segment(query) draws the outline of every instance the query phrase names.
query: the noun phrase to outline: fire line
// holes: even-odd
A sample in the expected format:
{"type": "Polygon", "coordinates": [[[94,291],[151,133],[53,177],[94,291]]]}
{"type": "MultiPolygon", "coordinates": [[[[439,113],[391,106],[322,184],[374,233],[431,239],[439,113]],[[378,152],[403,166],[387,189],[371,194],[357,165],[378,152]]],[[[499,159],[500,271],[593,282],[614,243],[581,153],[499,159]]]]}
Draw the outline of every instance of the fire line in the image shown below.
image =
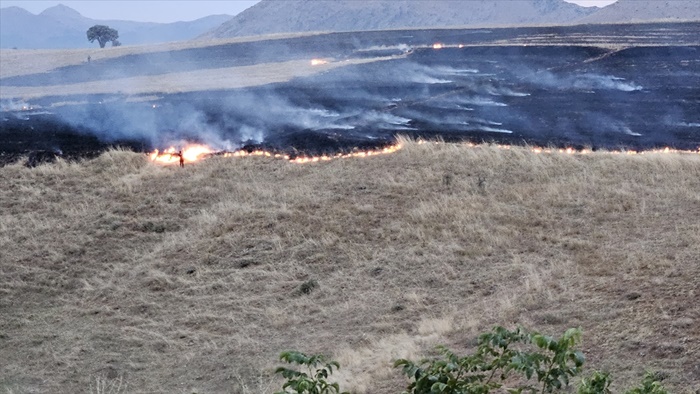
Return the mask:
{"type": "Polygon", "coordinates": [[[195,145],[188,145],[178,151],[175,147],[171,147],[163,151],[156,150],[149,154],[150,159],[155,163],[164,164],[179,164],[181,155],[185,162],[196,162],[213,156],[230,157],[244,157],[259,156],[275,158],[286,160],[292,163],[301,164],[335,160],[340,159],[370,157],[394,153],[402,148],[401,144],[397,144],[374,150],[358,151],[347,153],[340,153],[332,155],[306,156],[299,156],[293,157],[287,154],[279,153],[275,153],[263,150],[258,150],[250,151],[242,150],[230,152],[224,151],[217,151],[204,145],[197,144],[195,145]]]}
{"type": "MultiPolygon", "coordinates": [[[[332,155],[306,156],[299,156],[293,157],[287,154],[260,150],[249,151],[245,150],[233,151],[218,151],[205,145],[197,144],[186,145],[181,151],[171,147],[163,151],[156,150],[149,154],[150,159],[156,163],[168,165],[180,163],[180,154],[185,162],[194,162],[203,160],[210,157],[217,156],[228,158],[257,157],[275,158],[299,164],[322,162],[340,159],[371,157],[394,153],[402,149],[402,145],[398,143],[381,149],[340,153],[332,155]]],[[[669,154],[700,154],[700,147],[696,150],[680,150],[667,147],[659,149],[644,150],[640,151],[634,150],[596,151],[589,149],[559,148],[530,147],[531,152],[537,154],[553,154],[584,155],[595,153],[601,154],[624,155],[669,154]]],[[[499,149],[508,150],[512,149],[513,145],[493,145],[499,149]]],[[[485,145],[467,142],[463,145],[474,148],[485,145]]],[[[417,144],[433,143],[437,144],[443,142],[430,142],[418,139],[417,144]]]]}

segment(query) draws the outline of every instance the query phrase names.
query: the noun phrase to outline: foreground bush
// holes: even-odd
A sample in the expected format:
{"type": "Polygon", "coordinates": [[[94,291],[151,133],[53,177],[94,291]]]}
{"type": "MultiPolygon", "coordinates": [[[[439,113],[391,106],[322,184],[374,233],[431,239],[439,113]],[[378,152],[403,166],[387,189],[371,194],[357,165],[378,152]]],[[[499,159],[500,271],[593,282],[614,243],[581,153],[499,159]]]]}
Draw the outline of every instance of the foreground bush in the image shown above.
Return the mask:
{"type": "MultiPolygon", "coordinates": [[[[459,356],[443,346],[437,347],[441,357],[416,362],[405,359],[398,359],[394,365],[412,380],[403,394],[485,394],[495,391],[512,393],[546,393],[569,392],[570,381],[581,373],[585,359],[583,354],[578,348],[581,336],[581,329],[571,328],[558,338],[545,335],[519,327],[512,331],[497,325],[492,331],[479,336],[477,348],[473,354],[459,356]]],[[[306,366],[309,374],[280,366],[276,372],[287,379],[280,394],[321,394],[340,393],[338,383],[329,383],[327,379],[340,364],[317,355],[308,356],[298,352],[285,352],[279,357],[288,363],[306,366]]],[[[596,371],[586,378],[581,378],[577,394],[610,394],[610,374],[596,371]]],[[[653,373],[647,373],[638,387],[629,390],[625,394],[668,394],[653,373]]]]}
{"type": "Polygon", "coordinates": [[[584,356],[576,347],[580,339],[580,329],[569,329],[559,339],[534,332],[530,333],[521,328],[511,331],[501,327],[496,327],[489,333],[482,334],[478,340],[478,347],[474,354],[459,357],[443,346],[439,348],[442,358],[435,360],[424,360],[418,363],[403,359],[396,361],[395,366],[401,367],[404,373],[414,381],[408,387],[408,392],[417,394],[430,393],[485,393],[504,387],[504,382],[513,380],[513,375],[517,375],[521,383],[506,389],[512,393],[531,392],[546,392],[550,393],[568,386],[571,378],[579,374],[584,362],[584,356]],[[531,378],[535,378],[538,383],[530,383],[531,378]]]}
{"type": "Polygon", "coordinates": [[[303,353],[294,351],[284,352],[280,355],[280,359],[290,364],[295,364],[305,367],[306,372],[284,367],[280,367],[274,372],[281,375],[287,380],[284,384],[281,391],[274,394],[337,394],[341,392],[337,383],[330,383],[326,380],[333,372],[333,368],[339,369],[339,364],[334,361],[327,361],[324,355],[314,355],[308,356],[303,353]]]}
{"type": "Polygon", "coordinates": [[[641,383],[638,387],[632,389],[626,392],[626,394],[668,394],[667,390],[665,389],[657,379],[656,375],[650,372],[648,372],[644,377],[641,383]]]}

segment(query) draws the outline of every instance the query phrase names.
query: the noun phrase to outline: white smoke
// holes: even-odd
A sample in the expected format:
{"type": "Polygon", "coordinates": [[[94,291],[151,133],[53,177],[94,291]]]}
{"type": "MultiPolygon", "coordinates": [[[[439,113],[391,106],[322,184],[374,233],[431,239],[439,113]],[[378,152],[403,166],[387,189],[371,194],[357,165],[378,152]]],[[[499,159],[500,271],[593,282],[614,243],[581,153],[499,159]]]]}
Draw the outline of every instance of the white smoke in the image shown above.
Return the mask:
{"type": "Polygon", "coordinates": [[[391,114],[391,113],[373,111],[368,113],[363,116],[364,120],[366,120],[375,123],[385,123],[391,125],[400,125],[404,126],[411,122],[411,119],[405,118],[391,114]]]}
{"type": "Polygon", "coordinates": [[[457,69],[452,67],[446,66],[436,66],[431,69],[432,71],[441,75],[469,76],[480,73],[478,69],[457,69]]]}
{"type": "Polygon", "coordinates": [[[700,129],[700,123],[694,122],[689,122],[691,123],[685,122],[678,122],[673,125],[675,125],[681,127],[693,128],[697,128],[700,129]]]}
{"type": "Polygon", "coordinates": [[[31,111],[36,110],[42,107],[36,104],[32,104],[22,100],[0,100],[0,111],[6,112],[13,111],[31,111]]]}
{"type": "Polygon", "coordinates": [[[507,107],[508,104],[492,100],[493,99],[477,96],[470,96],[466,97],[460,96],[455,98],[455,101],[460,104],[474,105],[481,106],[486,106],[507,107]]]}
{"type": "Polygon", "coordinates": [[[595,90],[615,90],[627,92],[640,91],[644,87],[616,76],[596,74],[583,74],[560,76],[547,71],[539,71],[535,72],[529,71],[522,71],[522,78],[533,84],[550,88],[561,90],[582,90],[586,91],[595,90]]]}
{"type": "Polygon", "coordinates": [[[454,82],[451,80],[438,78],[425,74],[414,74],[408,77],[408,81],[416,83],[425,84],[448,84],[454,82]]]}
{"type": "Polygon", "coordinates": [[[255,143],[260,143],[264,141],[265,133],[260,129],[245,125],[242,125],[239,130],[239,134],[242,141],[251,141],[255,143]]]}
{"type": "Polygon", "coordinates": [[[489,127],[487,126],[483,126],[485,127],[480,127],[480,130],[488,132],[493,132],[500,133],[511,134],[514,132],[513,131],[505,129],[489,127]]]}

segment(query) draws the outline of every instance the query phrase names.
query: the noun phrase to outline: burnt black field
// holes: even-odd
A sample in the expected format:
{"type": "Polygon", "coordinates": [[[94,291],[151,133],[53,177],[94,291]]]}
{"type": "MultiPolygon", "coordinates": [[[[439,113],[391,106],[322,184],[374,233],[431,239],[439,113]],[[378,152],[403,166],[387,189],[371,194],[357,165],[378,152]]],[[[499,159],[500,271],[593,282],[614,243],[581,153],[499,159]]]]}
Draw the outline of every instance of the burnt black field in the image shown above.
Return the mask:
{"type": "Polygon", "coordinates": [[[327,34],[308,37],[223,45],[209,48],[136,55],[57,69],[47,73],[0,79],[0,86],[46,86],[223,67],[316,58],[348,59],[395,56],[390,60],[346,66],[287,82],[241,89],[156,95],[156,100],[143,101],[122,94],[48,97],[27,101],[4,99],[0,122],[0,163],[25,155],[80,157],[92,156],[109,146],[122,145],[140,151],[191,141],[204,142],[224,151],[253,146],[299,154],[329,153],[377,147],[391,143],[396,135],[443,139],[569,147],[641,150],[662,147],[695,150],[700,147],[700,23],[495,29],[396,31],[327,34]],[[434,50],[432,43],[440,43],[448,47],[434,50]]]}

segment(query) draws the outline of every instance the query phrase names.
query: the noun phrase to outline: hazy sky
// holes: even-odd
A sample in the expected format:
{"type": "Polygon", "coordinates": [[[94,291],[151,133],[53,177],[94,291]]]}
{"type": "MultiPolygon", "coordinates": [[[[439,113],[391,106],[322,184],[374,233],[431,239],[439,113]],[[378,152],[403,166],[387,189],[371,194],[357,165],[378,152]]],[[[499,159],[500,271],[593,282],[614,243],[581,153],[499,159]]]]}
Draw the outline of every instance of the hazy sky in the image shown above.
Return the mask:
{"type": "MultiPolygon", "coordinates": [[[[251,0],[187,1],[183,0],[175,1],[170,0],[152,1],[126,0],[117,1],[109,0],[0,0],[0,7],[19,6],[32,13],[37,14],[48,8],[60,3],[72,8],[79,12],[84,16],[94,19],[103,20],[109,19],[154,22],[165,22],[188,21],[215,14],[227,14],[234,15],[257,3],[260,0],[251,0]]],[[[586,6],[604,6],[615,2],[615,0],[565,0],[571,2],[586,6]]],[[[507,0],[493,0],[497,1],[509,1],[507,0]]]]}

